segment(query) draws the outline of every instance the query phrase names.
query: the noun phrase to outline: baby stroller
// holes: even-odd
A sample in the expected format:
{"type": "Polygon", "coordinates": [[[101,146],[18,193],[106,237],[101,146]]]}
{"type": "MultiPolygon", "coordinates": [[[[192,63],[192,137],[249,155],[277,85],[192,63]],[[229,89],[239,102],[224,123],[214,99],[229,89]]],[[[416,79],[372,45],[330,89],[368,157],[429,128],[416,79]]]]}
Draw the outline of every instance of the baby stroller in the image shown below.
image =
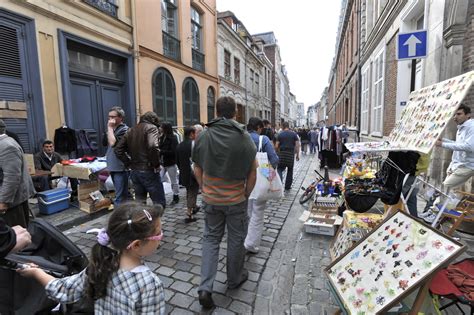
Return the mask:
{"type": "MultiPolygon", "coordinates": [[[[30,222],[28,230],[32,236],[32,242],[28,247],[17,253],[8,255],[0,263],[0,314],[52,314],[58,303],[47,298],[44,288],[34,279],[22,277],[15,271],[21,264],[33,262],[48,273],[56,277],[63,277],[78,273],[88,266],[88,260],[84,253],[70,240],[50,223],[39,218],[35,218],[30,222]]],[[[93,314],[93,303],[84,300],[71,305],[61,306],[59,314],[93,314]]]]}

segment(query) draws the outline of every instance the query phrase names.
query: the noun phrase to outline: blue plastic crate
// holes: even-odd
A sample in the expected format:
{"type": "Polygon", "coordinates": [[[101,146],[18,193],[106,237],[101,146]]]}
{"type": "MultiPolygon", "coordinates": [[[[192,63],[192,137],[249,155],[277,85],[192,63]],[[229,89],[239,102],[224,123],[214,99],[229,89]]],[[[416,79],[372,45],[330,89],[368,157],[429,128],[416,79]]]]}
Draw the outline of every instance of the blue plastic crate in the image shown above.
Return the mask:
{"type": "Polygon", "coordinates": [[[55,189],[49,190],[37,193],[39,212],[42,214],[51,214],[62,211],[69,208],[70,194],[69,190],[66,188],[57,188],[55,189]]]}

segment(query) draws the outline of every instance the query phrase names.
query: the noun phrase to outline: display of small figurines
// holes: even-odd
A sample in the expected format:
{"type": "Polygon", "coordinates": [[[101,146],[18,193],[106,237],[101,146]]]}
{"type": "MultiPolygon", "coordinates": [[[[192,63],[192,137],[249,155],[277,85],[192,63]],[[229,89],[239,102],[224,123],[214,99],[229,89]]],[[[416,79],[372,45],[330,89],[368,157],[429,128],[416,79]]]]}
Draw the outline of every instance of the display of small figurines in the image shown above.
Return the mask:
{"type": "Polygon", "coordinates": [[[401,295],[420,284],[423,279],[432,273],[440,266],[455,258],[463,248],[461,244],[438,232],[424,225],[402,212],[398,212],[378,226],[355,247],[341,255],[338,260],[331,264],[326,271],[331,283],[349,314],[373,314],[396,302],[401,295]]]}

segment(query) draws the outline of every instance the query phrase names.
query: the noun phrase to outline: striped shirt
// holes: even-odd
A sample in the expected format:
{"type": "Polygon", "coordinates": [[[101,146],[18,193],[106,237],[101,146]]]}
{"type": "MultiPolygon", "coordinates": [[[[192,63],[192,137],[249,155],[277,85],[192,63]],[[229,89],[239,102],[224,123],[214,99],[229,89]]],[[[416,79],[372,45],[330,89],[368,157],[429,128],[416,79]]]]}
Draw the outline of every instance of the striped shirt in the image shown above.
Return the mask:
{"type": "Polygon", "coordinates": [[[245,180],[231,180],[215,177],[208,176],[204,171],[203,176],[203,185],[202,190],[204,201],[205,203],[213,205],[235,205],[245,201],[245,180]]]}
{"type": "MultiPolygon", "coordinates": [[[[113,276],[107,287],[107,292],[106,296],[94,302],[94,314],[165,314],[165,299],[163,286],[158,276],[151,271],[147,266],[142,265],[130,270],[119,269],[113,276]]],[[[50,281],[46,287],[46,293],[49,298],[63,304],[73,303],[79,301],[85,294],[86,268],[83,271],[75,275],[50,281]]]]}

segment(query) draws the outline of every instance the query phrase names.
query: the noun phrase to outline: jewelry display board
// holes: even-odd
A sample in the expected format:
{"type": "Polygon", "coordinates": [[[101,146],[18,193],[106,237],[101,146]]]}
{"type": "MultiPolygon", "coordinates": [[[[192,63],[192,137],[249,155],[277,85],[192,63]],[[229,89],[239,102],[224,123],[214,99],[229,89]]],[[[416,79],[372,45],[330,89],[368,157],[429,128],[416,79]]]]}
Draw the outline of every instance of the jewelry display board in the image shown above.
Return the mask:
{"type": "Polygon", "coordinates": [[[420,222],[403,212],[396,212],[368,234],[353,247],[329,265],[325,271],[340,300],[344,303],[345,309],[349,314],[377,314],[385,312],[423,283],[431,275],[454,259],[465,250],[465,246],[425,224],[420,222]]]}
{"type": "Polygon", "coordinates": [[[451,119],[470,88],[474,79],[474,70],[467,73],[421,89],[411,92],[409,96],[409,100],[395,126],[388,137],[388,141],[382,142],[363,142],[346,144],[347,149],[352,152],[391,151],[417,151],[423,153],[429,153],[451,119]]]}

